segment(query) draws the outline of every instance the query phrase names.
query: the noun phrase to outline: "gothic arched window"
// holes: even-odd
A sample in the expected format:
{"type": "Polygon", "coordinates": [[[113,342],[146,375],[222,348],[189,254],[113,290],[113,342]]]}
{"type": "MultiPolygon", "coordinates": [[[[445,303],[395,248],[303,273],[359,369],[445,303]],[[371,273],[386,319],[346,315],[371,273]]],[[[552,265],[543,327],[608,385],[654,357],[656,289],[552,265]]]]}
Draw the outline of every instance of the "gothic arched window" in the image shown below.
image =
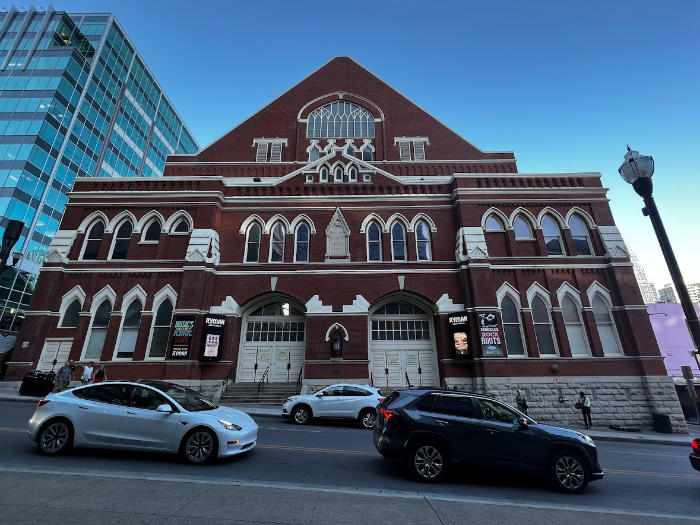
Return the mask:
{"type": "Polygon", "coordinates": [[[308,115],[307,138],[373,138],[375,133],[374,118],[369,111],[353,103],[343,100],[337,100],[316,109],[308,115]]]}

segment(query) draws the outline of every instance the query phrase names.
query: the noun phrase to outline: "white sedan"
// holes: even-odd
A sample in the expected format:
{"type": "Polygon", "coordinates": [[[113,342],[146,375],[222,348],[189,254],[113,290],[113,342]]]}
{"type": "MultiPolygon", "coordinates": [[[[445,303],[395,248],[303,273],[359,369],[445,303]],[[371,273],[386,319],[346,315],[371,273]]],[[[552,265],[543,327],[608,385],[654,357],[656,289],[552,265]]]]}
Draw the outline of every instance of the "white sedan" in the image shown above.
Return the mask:
{"type": "Polygon", "coordinates": [[[251,450],[256,446],[258,426],[252,418],[244,412],[226,407],[218,407],[193,390],[172,383],[157,381],[134,382],[110,381],[50,394],[40,401],[29,423],[30,436],[38,445],[40,451],[48,455],[57,455],[73,447],[109,448],[177,453],[190,463],[202,464],[215,459],[240,454],[251,450]]]}
{"type": "Polygon", "coordinates": [[[374,428],[376,420],[376,408],[384,398],[377,388],[368,385],[346,384],[336,384],[321,389],[311,394],[291,396],[283,405],[282,410],[283,415],[290,417],[294,423],[302,425],[307,423],[313,418],[345,418],[357,420],[367,429],[374,428]]]}

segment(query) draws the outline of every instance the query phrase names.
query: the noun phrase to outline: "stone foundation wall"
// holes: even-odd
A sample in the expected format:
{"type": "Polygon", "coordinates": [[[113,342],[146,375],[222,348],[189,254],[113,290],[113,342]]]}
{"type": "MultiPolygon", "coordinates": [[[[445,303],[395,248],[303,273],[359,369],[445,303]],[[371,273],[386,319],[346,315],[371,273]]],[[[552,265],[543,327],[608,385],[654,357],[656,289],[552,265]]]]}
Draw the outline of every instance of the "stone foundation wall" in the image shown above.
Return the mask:
{"type": "Polygon", "coordinates": [[[592,400],[592,419],[594,428],[605,429],[612,425],[637,428],[648,431],[653,429],[652,414],[657,413],[669,415],[674,432],[687,432],[687,425],[671,378],[664,376],[642,377],[535,377],[501,378],[444,378],[448,387],[487,394],[515,406],[516,389],[524,390],[528,403],[530,416],[543,423],[565,426],[583,426],[581,411],[574,408],[580,391],[584,391],[592,400]]]}

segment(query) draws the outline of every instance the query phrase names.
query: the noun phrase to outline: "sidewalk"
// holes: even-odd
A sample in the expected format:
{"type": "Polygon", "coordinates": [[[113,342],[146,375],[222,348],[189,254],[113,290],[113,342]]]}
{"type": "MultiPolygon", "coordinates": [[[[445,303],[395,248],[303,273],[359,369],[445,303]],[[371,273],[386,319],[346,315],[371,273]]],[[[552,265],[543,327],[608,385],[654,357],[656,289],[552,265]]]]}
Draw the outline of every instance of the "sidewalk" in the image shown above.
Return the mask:
{"type": "MultiPolygon", "coordinates": [[[[689,434],[663,434],[648,432],[625,432],[602,429],[594,429],[587,431],[583,429],[575,429],[587,434],[597,441],[608,442],[621,442],[647,444],[670,445],[689,447],[690,437],[700,436],[700,425],[689,424],[689,434]]],[[[281,417],[281,407],[273,405],[249,404],[233,404],[223,403],[223,405],[241,410],[252,416],[267,417],[281,417]]],[[[8,401],[30,403],[35,403],[42,398],[18,395],[19,382],[0,382],[0,401],[8,401]]]]}

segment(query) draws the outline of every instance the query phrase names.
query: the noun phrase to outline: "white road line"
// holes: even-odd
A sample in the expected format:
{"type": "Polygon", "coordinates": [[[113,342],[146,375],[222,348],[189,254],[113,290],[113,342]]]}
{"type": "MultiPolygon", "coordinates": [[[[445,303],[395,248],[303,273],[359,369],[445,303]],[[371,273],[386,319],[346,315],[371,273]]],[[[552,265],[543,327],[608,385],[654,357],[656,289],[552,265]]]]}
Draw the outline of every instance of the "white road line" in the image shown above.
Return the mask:
{"type": "Polygon", "coordinates": [[[474,504],[541,510],[548,510],[635,517],[673,519],[700,522],[699,516],[684,514],[670,514],[599,507],[570,505],[554,503],[516,502],[492,498],[461,496],[449,496],[437,493],[418,491],[390,490],[378,488],[363,489],[339,486],[331,487],[300,483],[268,482],[241,480],[218,480],[147,473],[115,472],[107,474],[102,472],[31,468],[0,464],[0,473],[11,473],[74,477],[162,482],[175,482],[202,485],[228,486],[296,491],[305,491],[373,497],[405,499],[421,499],[444,502],[474,504]]]}

